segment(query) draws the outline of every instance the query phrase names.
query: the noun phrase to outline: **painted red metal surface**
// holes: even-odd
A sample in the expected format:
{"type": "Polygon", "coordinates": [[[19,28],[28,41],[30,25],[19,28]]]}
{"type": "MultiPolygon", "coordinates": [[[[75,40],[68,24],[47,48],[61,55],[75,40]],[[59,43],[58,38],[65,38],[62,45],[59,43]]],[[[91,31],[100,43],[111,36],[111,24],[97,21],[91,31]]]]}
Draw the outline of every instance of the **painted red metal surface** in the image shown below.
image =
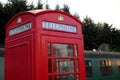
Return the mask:
{"type": "MultiPolygon", "coordinates": [[[[33,11],[22,12],[18,14],[11,19],[6,26],[6,32],[5,51],[5,80],[55,80],[55,78],[57,75],[59,76],[73,74],[71,75],[76,75],[80,76],[80,79],[81,80],[86,80],[85,68],[84,57],[84,50],[83,41],[82,30],[82,26],[81,22],[72,16],[66,13],[61,11],[51,10],[31,10],[33,11]],[[74,57],[72,57],[74,60],[74,62],[77,58],[79,67],[79,72],[75,72],[55,73],[48,73],[48,57],[48,44],[49,42],[52,46],[55,43],[64,44],[68,44],[77,45],[78,54],[78,58],[74,57]],[[50,79],[49,76],[53,78],[50,79]]],[[[57,58],[64,59],[69,59],[69,57],[59,57],[57,58]]],[[[75,66],[77,65],[74,63],[74,70],[76,70],[75,66]]],[[[74,76],[74,80],[78,80],[80,80],[78,79],[76,79],[74,76]]],[[[73,52],[75,55],[75,50],[73,49],[74,52],[73,52]]],[[[51,57],[54,58],[54,57],[55,56],[51,57]]],[[[53,62],[52,66],[54,64],[53,62]]],[[[51,53],[52,55],[52,50],[51,53]]]]}

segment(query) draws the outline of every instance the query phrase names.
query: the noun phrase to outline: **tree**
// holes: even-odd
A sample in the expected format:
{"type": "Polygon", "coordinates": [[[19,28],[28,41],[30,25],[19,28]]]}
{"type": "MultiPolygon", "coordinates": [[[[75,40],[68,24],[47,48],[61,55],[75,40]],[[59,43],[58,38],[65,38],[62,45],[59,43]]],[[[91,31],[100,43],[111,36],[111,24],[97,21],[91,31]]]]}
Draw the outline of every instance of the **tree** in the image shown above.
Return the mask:
{"type": "Polygon", "coordinates": [[[45,7],[45,9],[50,9],[48,4],[46,4],[45,7]]]}
{"type": "Polygon", "coordinates": [[[97,36],[97,27],[96,29],[94,21],[89,17],[87,15],[86,18],[85,17],[82,23],[83,23],[83,28],[82,26],[84,38],[84,46],[86,50],[91,50],[97,48],[95,47],[96,43],[96,39],[95,39],[97,36]]]}
{"type": "MultiPolygon", "coordinates": [[[[117,28],[112,28],[112,25],[110,25],[107,23],[102,23],[98,22],[97,24],[95,23],[94,22],[90,17],[86,16],[82,22],[83,23],[82,26],[83,26],[82,29],[84,37],[84,44],[85,50],[89,50],[96,49],[103,43],[106,43],[111,45],[112,51],[120,51],[120,30],[115,29],[117,28]]],[[[41,0],[38,1],[38,3],[37,7],[34,7],[33,3],[32,3],[29,5],[26,0],[7,0],[9,1],[5,4],[2,4],[0,1],[0,23],[1,21],[0,26],[0,44],[4,44],[5,36],[5,28],[4,28],[9,19],[18,13],[22,11],[25,11],[33,9],[43,9],[43,5],[41,1],[41,0]]],[[[63,7],[64,8],[60,8],[58,4],[57,4],[55,8],[57,10],[64,10],[62,11],[69,13],[70,15],[70,7],[68,5],[64,4],[63,7]]],[[[80,18],[78,14],[76,13],[75,12],[74,16],[79,19],[80,18]]],[[[49,9],[49,5],[47,4],[45,5],[46,9],[49,9]]]]}
{"type": "Polygon", "coordinates": [[[31,9],[31,5],[27,5],[27,1],[25,0],[8,0],[8,1],[5,5],[4,3],[4,7],[3,4],[0,3],[0,22],[1,20],[0,28],[1,26],[0,31],[0,44],[4,44],[5,36],[5,26],[11,17],[12,17],[18,13],[23,11],[27,11],[27,10],[31,9]]]}
{"type": "Polygon", "coordinates": [[[97,49],[101,44],[106,43],[104,44],[109,44],[111,48],[111,51],[120,51],[120,30],[115,29],[117,28],[112,28],[112,25],[108,25],[110,24],[103,22],[105,23],[100,23],[99,21],[96,25],[94,22],[91,18],[87,17],[85,19],[84,17],[83,23],[82,21],[83,25],[82,29],[83,27],[84,42],[85,49],[88,50],[97,49]]]}
{"type": "Polygon", "coordinates": [[[13,14],[11,15],[15,15],[16,13],[20,13],[19,12],[28,10],[27,1],[25,0],[8,0],[9,6],[11,6],[12,10],[12,12],[13,14]]]}
{"type": "Polygon", "coordinates": [[[75,12],[74,17],[77,17],[75,18],[80,19],[80,17],[77,12],[76,14],[75,12]]]}
{"type": "Polygon", "coordinates": [[[111,44],[111,31],[112,25],[106,24],[108,23],[103,23],[103,25],[101,33],[101,41],[104,43],[111,44]]]}
{"type": "Polygon", "coordinates": [[[59,4],[57,4],[55,8],[55,10],[61,10],[59,4]]]}
{"type": "Polygon", "coordinates": [[[4,11],[4,7],[2,3],[0,1],[0,44],[4,44],[5,34],[5,28],[4,30],[5,21],[3,20],[5,17],[4,11]]]}
{"type": "Polygon", "coordinates": [[[112,50],[110,50],[116,52],[119,51],[120,53],[120,30],[116,29],[117,28],[112,28],[111,31],[111,46],[112,50]]]}
{"type": "Polygon", "coordinates": [[[43,9],[43,5],[41,1],[42,0],[38,0],[37,7],[35,8],[39,9],[43,9]]]}
{"type": "Polygon", "coordinates": [[[64,4],[62,9],[60,10],[64,10],[62,11],[66,12],[70,14],[70,7],[66,4],[64,4]]]}

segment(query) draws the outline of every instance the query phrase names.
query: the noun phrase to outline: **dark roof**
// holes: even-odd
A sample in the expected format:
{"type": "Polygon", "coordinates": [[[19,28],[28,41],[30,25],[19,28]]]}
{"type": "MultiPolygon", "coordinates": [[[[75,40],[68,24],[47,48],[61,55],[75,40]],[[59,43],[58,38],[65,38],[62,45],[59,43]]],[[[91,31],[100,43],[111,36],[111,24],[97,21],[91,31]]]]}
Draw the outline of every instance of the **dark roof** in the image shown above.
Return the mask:
{"type": "Polygon", "coordinates": [[[85,58],[111,58],[120,59],[120,52],[108,52],[96,51],[87,51],[83,52],[85,53],[85,58]]]}
{"type": "MultiPolygon", "coordinates": [[[[107,58],[116,59],[120,59],[120,52],[109,52],[95,51],[84,51],[85,55],[85,58],[104,58],[109,59],[107,58]]],[[[4,48],[0,48],[0,57],[3,57],[4,55],[4,50],[5,52],[4,48]]]]}
{"type": "Polygon", "coordinates": [[[2,44],[0,44],[0,48],[4,48],[4,45],[2,44]]]}

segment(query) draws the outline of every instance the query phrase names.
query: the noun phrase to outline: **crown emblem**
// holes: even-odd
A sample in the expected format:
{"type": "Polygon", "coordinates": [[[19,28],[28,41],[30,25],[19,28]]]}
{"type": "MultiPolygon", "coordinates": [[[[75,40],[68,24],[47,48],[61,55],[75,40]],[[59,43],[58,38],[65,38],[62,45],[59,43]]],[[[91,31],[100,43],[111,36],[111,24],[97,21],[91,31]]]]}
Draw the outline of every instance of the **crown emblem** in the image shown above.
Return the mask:
{"type": "Polygon", "coordinates": [[[22,21],[23,20],[19,17],[17,20],[17,24],[20,24],[22,21]]]}
{"type": "Polygon", "coordinates": [[[64,21],[64,16],[63,18],[60,14],[60,16],[58,16],[58,21],[64,21]]]}

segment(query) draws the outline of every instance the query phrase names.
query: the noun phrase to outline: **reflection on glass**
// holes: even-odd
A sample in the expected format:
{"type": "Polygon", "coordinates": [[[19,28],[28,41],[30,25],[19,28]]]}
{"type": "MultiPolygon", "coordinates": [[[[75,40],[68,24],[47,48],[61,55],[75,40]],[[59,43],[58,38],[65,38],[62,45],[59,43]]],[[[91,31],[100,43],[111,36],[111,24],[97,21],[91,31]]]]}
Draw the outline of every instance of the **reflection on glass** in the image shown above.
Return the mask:
{"type": "Polygon", "coordinates": [[[75,50],[75,56],[78,57],[78,50],[76,49],[78,49],[76,44],[75,46],[74,44],[75,50]]]}
{"type": "Polygon", "coordinates": [[[48,56],[52,56],[50,54],[50,43],[48,43],[48,56]]]}
{"type": "Polygon", "coordinates": [[[70,74],[72,75],[66,75],[56,76],[55,75],[54,80],[74,80],[74,75],[70,74]]]}
{"type": "Polygon", "coordinates": [[[102,76],[111,76],[113,72],[112,71],[112,65],[110,60],[100,60],[100,71],[102,76]]]}
{"type": "Polygon", "coordinates": [[[74,67],[73,60],[68,59],[64,60],[66,59],[55,59],[54,62],[54,71],[55,73],[66,72],[74,72],[74,67]]]}
{"type": "Polygon", "coordinates": [[[120,65],[120,61],[118,59],[117,63],[119,67],[120,65]]]}
{"type": "Polygon", "coordinates": [[[76,75],[76,80],[80,80],[80,79],[79,75],[76,75]]]}
{"type": "Polygon", "coordinates": [[[87,60],[85,61],[86,63],[86,73],[87,77],[92,77],[93,75],[92,62],[91,60],[87,60]]]}
{"type": "Polygon", "coordinates": [[[100,63],[101,66],[111,66],[111,61],[109,60],[101,60],[100,63]]]}
{"type": "Polygon", "coordinates": [[[69,56],[73,56],[73,50],[72,45],[66,44],[53,44],[53,48],[54,56],[59,56],[64,57],[69,56]]]}
{"type": "Polygon", "coordinates": [[[76,60],[76,72],[79,72],[78,60],[76,60]]]}
{"type": "Polygon", "coordinates": [[[117,62],[119,74],[120,74],[120,60],[117,61],[117,62]]]}

